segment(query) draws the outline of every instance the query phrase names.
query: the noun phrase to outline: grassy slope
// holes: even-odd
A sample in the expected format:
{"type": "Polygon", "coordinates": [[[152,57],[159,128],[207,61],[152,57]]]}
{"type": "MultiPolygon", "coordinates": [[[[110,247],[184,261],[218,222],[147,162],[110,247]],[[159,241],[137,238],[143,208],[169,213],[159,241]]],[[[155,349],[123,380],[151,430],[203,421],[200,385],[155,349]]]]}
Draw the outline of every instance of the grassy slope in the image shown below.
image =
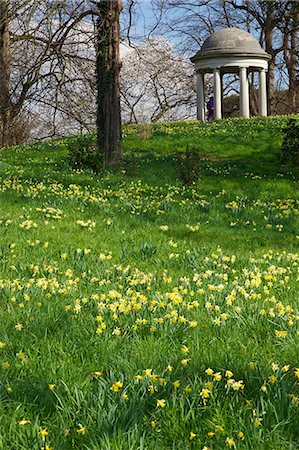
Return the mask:
{"type": "Polygon", "coordinates": [[[229,448],[233,438],[237,449],[298,449],[298,385],[294,370],[298,365],[298,317],[296,292],[298,272],[298,209],[297,172],[276,166],[275,157],[281,142],[281,128],[284,118],[214,122],[203,127],[195,122],[156,125],[153,130],[140,130],[149,134],[149,139],[141,139],[138,127],[125,127],[125,152],[128,162],[121,172],[97,176],[71,171],[66,162],[66,147],[73,139],[1,151],[0,228],[1,233],[0,312],[0,341],[6,345],[0,350],[0,410],[1,422],[0,449],[38,449],[47,443],[55,449],[144,449],[229,448]],[[178,168],[172,153],[186,149],[186,145],[196,146],[204,157],[222,160],[202,162],[201,179],[197,185],[185,188],[178,180],[178,168]],[[235,380],[244,380],[245,388],[235,385],[236,390],[226,386],[225,372],[230,369],[235,380]],[[149,368],[158,378],[148,375],[138,382],[134,377],[149,368]],[[208,367],[222,374],[222,380],[204,373],[208,367]],[[117,393],[110,389],[116,380],[124,383],[117,393]],[[81,226],[76,220],[94,221],[96,226],[81,226]],[[47,428],[46,443],[39,434],[40,427],[47,428]],[[165,408],[156,407],[158,398],[166,400],[165,408]],[[90,375],[94,371],[103,373],[99,377],[90,375]],[[31,422],[19,425],[22,417],[31,422]],[[279,337],[280,331],[287,331],[286,337],[279,337]],[[184,345],[190,349],[188,353],[181,352],[184,345]],[[19,323],[24,327],[20,331],[14,327],[19,323]],[[49,384],[55,384],[54,392],[49,389],[49,384]],[[170,363],[173,372],[165,370],[170,363]],[[190,440],[190,431],[197,435],[190,440]],[[180,381],[178,389],[172,384],[180,381]]]}

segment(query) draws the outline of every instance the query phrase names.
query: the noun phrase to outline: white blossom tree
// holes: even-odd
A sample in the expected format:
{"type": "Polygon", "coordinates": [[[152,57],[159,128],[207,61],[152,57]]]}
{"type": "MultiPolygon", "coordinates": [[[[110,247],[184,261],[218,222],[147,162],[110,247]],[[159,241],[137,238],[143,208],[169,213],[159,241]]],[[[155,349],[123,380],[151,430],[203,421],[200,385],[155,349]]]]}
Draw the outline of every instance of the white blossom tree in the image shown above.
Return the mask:
{"type": "Polygon", "coordinates": [[[192,65],[183,53],[175,53],[172,43],[160,37],[150,39],[141,45],[128,52],[123,59],[123,63],[121,75],[121,91],[123,118],[125,122],[155,122],[159,120],[181,120],[195,117],[196,97],[194,70],[192,65]]]}

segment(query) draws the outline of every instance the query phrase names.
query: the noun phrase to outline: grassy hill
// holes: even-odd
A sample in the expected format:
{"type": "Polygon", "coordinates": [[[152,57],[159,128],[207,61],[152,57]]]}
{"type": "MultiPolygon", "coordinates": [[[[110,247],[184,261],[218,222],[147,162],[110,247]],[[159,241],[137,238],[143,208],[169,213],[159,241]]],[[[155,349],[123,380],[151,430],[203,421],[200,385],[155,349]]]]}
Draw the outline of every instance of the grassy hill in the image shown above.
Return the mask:
{"type": "Polygon", "coordinates": [[[299,448],[298,421],[299,417],[298,236],[298,170],[279,166],[276,157],[282,141],[282,128],[287,118],[236,119],[200,125],[197,121],[124,127],[125,164],[120,169],[99,174],[72,170],[67,161],[68,151],[78,140],[74,138],[0,150],[0,408],[1,425],[0,448],[12,450],[69,449],[107,450],[208,449],[286,450],[299,448]],[[198,149],[202,158],[199,162],[199,181],[189,186],[180,181],[182,163],[176,153],[185,151],[187,146],[198,149]]]}

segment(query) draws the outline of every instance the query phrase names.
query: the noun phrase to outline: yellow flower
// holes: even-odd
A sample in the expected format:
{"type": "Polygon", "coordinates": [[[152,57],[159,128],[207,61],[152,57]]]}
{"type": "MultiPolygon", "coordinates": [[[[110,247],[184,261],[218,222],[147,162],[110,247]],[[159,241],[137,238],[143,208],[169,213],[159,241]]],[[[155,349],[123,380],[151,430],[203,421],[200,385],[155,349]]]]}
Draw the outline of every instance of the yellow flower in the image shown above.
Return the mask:
{"type": "Polygon", "coordinates": [[[94,371],[96,372],[92,372],[91,375],[95,378],[97,378],[101,376],[102,374],[102,372],[94,371]]]}
{"type": "Polygon", "coordinates": [[[204,399],[208,399],[210,396],[210,391],[209,389],[205,389],[205,388],[200,392],[200,396],[204,399]]]}
{"type": "Polygon", "coordinates": [[[9,362],[8,361],[4,361],[2,364],[2,368],[5,370],[9,368],[10,366],[9,362]]]}
{"type": "Polygon", "coordinates": [[[299,406],[299,397],[297,397],[293,394],[290,394],[290,397],[293,405],[298,406],[299,406]]]}
{"type": "Polygon", "coordinates": [[[19,331],[20,331],[24,328],[22,324],[18,323],[15,327],[16,330],[19,331]]]}
{"type": "Polygon", "coordinates": [[[45,438],[48,434],[48,432],[46,428],[40,428],[39,434],[42,439],[46,439],[45,438]]]}
{"type": "Polygon", "coordinates": [[[183,354],[187,354],[189,352],[189,348],[185,345],[183,345],[181,349],[181,351],[183,354]]]}
{"type": "Polygon", "coordinates": [[[216,381],[221,381],[222,377],[223,376],[219,373],[221,372],[216,372],[218,373],[213,374],[213,378],[214,377],[216,381]]]}
{"type": "Polygon", "coordinates": [[[55,384],[50,384],[48,385],[50,390],[53,391],[54,391],[55,387],[55,384]]]}
{"type": "Polygon", "coordinates": [[[290,365],[286,365],[282,367],[282,372],[285,373],[288,371],[289,371],[290,365]]]}
{"type": "Polygon", "coordinates": [[[188,393],[192,392],[192,388],[190,386],[187,386],[182,390],[186,393],[188,393]]]}
{"type": "Polygon", "coordinates": [[[110,389],[114,392],[118,392],[120,389],[121,387],[122,389],[123,383],[118,381],[116,382],[114,382],[111,387],[110,389]]]}
{"type": "Polygon", "coordinates": [[[120,336],[121,334],[121,330],[119,328],[115,328],[112,333],[112,334],[116,336],[120,336]]]}
{"type": "Polygon", "coordinates": [[[215,432],[211,431],[207,433],[207,434],[209,438],[213,438],[215,436],[215,432]]]}
{"type": "Polygon", "coordinates": [[[151,394],[155,394],[153,393],[157,392],[157,388],[155,386],[151,385],[152,386],[149,386],[148,390],[150,393],[151,394]]]}
{"type": "Polygon", "coordinates": [[[283,339],[287,337],[288,333],[288,331],[280,330],[275,330],[275,335],[278,337],[283,339]]]}
{"type": "Polygon", "coordinates": [[[299,380],[299,368],[295,368],[294,373],[295,377],[299,380]]]}
{"type": "Polygon", "coordinates": [[[184,366],[186,366],[188,364],[189,360],[190,359],[182,359],[181,361],[181,365],[184,366]]]}
{"type": "Polygon", "coordinates": [[[239,431],[238,434],[238,438],[241,439],[244,437],[244,433],[241,431],[239,431]]]}
{"type": "Polygon", "coordinates": [[[80,424],[78,424],[79,428],[75,431],[79,434],[80,434],[84,435],[86,432],[86,427],[80,424]]]}
{"type": "Polygon", "coordinates": [[[227,385],[230,385],[234,391],[235,390],[244,389],[245,386],[243,380],[236,381],[232,379],[229,379],[227,383],[227,385]]]}
{"type": "Polygon", "coordinates": [[[21,363],[26,363],[28,362],[28,358],[27,357],[23,351],[21,351],[16,354],[16,356],[23,362],[21,363]]]}
{"type": "Polygon", "coordinates": [[[20,426],[23,426],[29,423],[30,423],[30,421],[24,418],[20,420],[19,423],[20,426]]]}
{"type": "Polygon", "coordinates": [[[235,444],[235,440],[234,442],[233,438],[227,437],[226,440],[226,445],[229,447],[233,447],[235,444]]]}
{"type": "Polygon", "coordinates": [[[122,394],[121,399],[121,400],[125,401],[128,400],[129,397],[128,394],[124,393],[126,394],[122,394]]]}
{"type": "Polygon", "coordinates": [[[5,343],[1,342],[0,343],[0,349],[3,349],[5,347],[5,343]]]}
{"type": "Polygon", "coordinates": [[[263,419],[259,418],[256,417],[254,421],[254,425],[256,426],[260,426],[262,422],[262,420],[263,419]]]}
{"type": "Polygon", "coordinates": [[[159,407],[164,408],[166,405],[166,400],[162,399],[157,399],[157,407],[159,407]]]}
{"type": "Polygon", "coordinates": [[[168,365],[166,369],[168,372],[172,372],[173,371],[173,367],[170,365],[168,365]]]}
{"type": "Polygon", "coordinates": [[[211,376],[215,373],[214,372],[211,368],[209,368],[205,370],[205,373],[210,376],[211,376]]]}
{"type": "Polygon", "coordinates": [[[232,371],[228,370],[226,372],[226,377],[228,378],[232,378],[234,374],[233,373],[232,371]]]}
{"type": "Polygon", "coordinates": [[[195,433],[191,431],[189,436],[189,440],[193,440],[196,436],[196,434],[195,433]]]}
{"type": "Polygon", "coordinates": [[[276,363],[272,363],[271,366],[271,367],[274,372],[278,370],[279,368],[279,367],[276,363]]]}
{"type": "Polygon", "coordinates": [[[150,379],[151,379],[153,383],[157,383],[158,381],[158,376],[154,374],[153,373],[150,377],[150,379]]]}
{"type": "Polygon", "coordinates": [[[165,386],[167,382],[165,378],[161,378],[159,379],[159,383],[161,386],[165,386]]]}
{"type": "Polygon", "coordinates": [[[177,380],[172,383],[174,388],[175,389],[176,389],[180,386],[180,382],[181,381],[177,380]]]}
{"type": "Polygon", "coordinates": [[[156,422],[155,421],[151,421],[150,424],[153,429],[156,425],[156,422]]]}

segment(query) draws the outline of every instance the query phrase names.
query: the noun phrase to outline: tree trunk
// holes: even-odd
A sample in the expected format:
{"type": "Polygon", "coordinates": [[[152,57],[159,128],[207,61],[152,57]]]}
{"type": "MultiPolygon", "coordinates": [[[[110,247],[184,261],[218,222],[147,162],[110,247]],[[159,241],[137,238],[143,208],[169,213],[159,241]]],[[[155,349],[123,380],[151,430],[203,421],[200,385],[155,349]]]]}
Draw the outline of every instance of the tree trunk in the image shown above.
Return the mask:
{"type": "Polygon", "coordinates": [[[97,97],[97,137],[98,149],[103,159],[103,164],[116,164],[120,161],[122,154],[121,115],[120,104],[120,72],[121,66],[119,49],[120,41],[120,30],[119,19],[122,5],[120,0],[101,0],[98,4],[99,17],[97,22],[96,41],[97,52],[96,57],[97,97]]]}
{"type": "Polygon", "coordinates": [[[297,55],[298,47],[298,36],[299,14],[299,5],[296,1],[293,6],[292,16],[292,27],[290,33],[290,52],[288,60],[287,67],[289,78],[289,97],[290,113],[297,113],[297,101],[299,85],[297,78],[297,67],[298,59],[297,55]]]}
{"type": "Polygon", "coordinates": [[[9,14],[8,9],[10,0],[0,0],[0,146],[7,146],[12,144],[12,126],[11,122],[12,118],[12,112],[9,89],[10,85],[10,39],[8,23],[9,25],[9,14]]]}
{"type": "Polygon", "coordinates": [[[258,92],[254,84],[254,74],[253,72],[249,75],[251,75],[249,78],[249,88],[250,96],[249,94],[250,107],[250,111],[252,116],[258,116],[259,114],[258,104],[259,104],[258,96],[258,92]]]}
{"type": "Polygon", "coordinates": [[[275,60],[276,54],[273,48],[273,31],[275,15],[275,4],[270,0],[266,0],[267,14],[266,18],[264,31],[265,35],[265,48],[267,53],[271,55],[271,59],[268,65],[267,79],[268,103],[268,115],[272,115],[275,114],[274,107],[275,78],[275,60]]]}

